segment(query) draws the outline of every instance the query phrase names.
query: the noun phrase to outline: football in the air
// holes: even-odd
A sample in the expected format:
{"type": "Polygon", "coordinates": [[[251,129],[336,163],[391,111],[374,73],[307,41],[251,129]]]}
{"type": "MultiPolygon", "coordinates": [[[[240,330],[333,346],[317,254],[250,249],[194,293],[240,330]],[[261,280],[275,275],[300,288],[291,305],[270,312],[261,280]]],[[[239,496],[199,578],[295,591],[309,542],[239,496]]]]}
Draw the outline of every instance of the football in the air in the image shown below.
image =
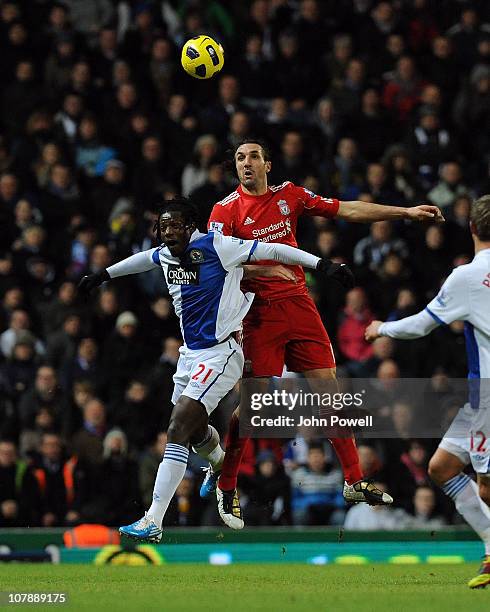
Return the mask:
{"type": "Polygon", "coordinates": [[[204,35],[200,35],[189,40],[185,43],[182,49],[181,62],[184,69],[190,76],[200,79],[207,79],[211,77],[222,69],[224,62],[224,54],[222,46],[209,36],[204,35]]]}

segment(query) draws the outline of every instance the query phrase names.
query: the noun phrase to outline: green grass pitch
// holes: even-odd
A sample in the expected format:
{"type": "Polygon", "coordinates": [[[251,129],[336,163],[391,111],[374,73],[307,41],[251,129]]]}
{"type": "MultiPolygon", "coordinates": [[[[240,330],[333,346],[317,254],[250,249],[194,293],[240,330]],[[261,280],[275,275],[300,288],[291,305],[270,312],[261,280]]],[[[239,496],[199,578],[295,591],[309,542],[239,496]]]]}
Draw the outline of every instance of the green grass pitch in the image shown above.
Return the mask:
{"type": "Polygon", "coordinates": [[[0,568],[0,591],[29,592],[67,592],[69,600],[65,605],[1,605],[1,609],[41,609],[105,610],[109,612],[137,610],[186,611],[228,610],[232,612],[280,611],[311,612],[335,611],[362,612],[366,611],[423,612],[464,610],[474,612],[490,610],[490,588],[472,591],[465,584],[478,570],[477,564],[439,565],[328,565],[324,566],[273,564],[249,564],[221,566],[179,564],[137,567],[119,566],[3,564],[0,568]]]}

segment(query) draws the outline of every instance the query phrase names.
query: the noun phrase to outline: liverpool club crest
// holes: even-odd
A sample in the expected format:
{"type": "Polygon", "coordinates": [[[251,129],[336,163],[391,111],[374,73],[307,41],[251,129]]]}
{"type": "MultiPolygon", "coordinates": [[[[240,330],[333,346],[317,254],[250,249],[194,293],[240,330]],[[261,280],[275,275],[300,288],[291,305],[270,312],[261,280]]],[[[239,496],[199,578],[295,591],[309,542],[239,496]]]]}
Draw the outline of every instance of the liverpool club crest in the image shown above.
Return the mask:
{"type": "Polygon", "coordinates": [[[280,210],[281,214],[285,216],[290,214],[291,211],[290,210],[288,205],[286,201],[281,199],[281,200],[278,201],[277,204],[280,210]]]}

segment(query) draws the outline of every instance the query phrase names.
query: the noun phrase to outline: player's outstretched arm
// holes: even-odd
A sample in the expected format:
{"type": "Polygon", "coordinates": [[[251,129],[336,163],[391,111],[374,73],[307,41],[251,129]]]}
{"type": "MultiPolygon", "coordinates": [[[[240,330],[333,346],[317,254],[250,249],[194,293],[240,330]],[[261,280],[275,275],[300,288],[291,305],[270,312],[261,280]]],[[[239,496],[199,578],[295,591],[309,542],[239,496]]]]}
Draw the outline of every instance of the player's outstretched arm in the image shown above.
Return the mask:
{"type": "Polygon", "coordinates": [[[157,249],[150,249],[131,256],[111,266],[96,273],[84,276],[80,281],[77,289],[82,293],[88,294],[98,287],[104,282],[116,277],[145,272],[159,266],[153,255],[157,249]]]}
{"type": "Polygon", "coordinates": [[[440,324],[425,310],[416,314],[399,320],[390,322],[384,322],[377,320],[371,322],[365,331],[365,338],[368,342],[372,342],[382,336],[387,336],[396,339],[414,339],[423,337],[427,335],[440,324]]]}
{"type": "Polygon", "coordinates": [[[340,201],[339,208],[336,217],[342,219],[353,222],[368,223],[385,220],[391,221],[405,219],[421,222],[426,221],[434,221],[440,223],[445,221],[441,211],[437,206],[429,205],[422,205],[411,207],[404,207],[384,205],[358,201],[340,201]]]}
{"type": "Polygon", "coordinates": [[[366,328],[365,335],[366,340],[371,342],[380,336],[387,336],[397,339],[413,339],[425,336],[439,325],[448,325],[454,321],[467,319],[470,313],[469,294],[466,266],[454,269],[440,289],[439,293],[427,306],[424,310],[415,315],[391,322],[374,321],[366,328]]]}

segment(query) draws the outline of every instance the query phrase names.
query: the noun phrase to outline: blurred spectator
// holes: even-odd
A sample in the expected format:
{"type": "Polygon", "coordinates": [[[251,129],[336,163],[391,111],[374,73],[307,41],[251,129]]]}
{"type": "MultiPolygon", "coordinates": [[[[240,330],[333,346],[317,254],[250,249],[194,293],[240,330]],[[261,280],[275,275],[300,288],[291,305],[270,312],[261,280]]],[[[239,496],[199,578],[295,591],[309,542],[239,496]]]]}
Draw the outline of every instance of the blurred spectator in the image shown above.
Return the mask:
{"type": "Polygon", "coordinates": [[[126,436],[122,430],[114,428],[110,430],[103,439],[103,457],[94,477],[94,493],[90,509],[85,511],[90,513],[89,519],[94,522],[116,526],[133,522],[141,512],[140,505],[140,498],[138,484],[138,471],[136,462],[128,455],[128,448],[126,436]]]}
{"type": "Polygon", "coordinates": [[[232,149],[235,147],[245,139],[251,136],[250,132],[251,130],[251,123],[250,116],[246,113],[242,111],[236,111],[230,119],[228,133],[226,139],[226,146],[230,146],[232,149]]]}
{"type": "Polygon", "coordinates": [[[323,97],[318,101],[313,115],[314,129],[314,137],[316,141],[316,147],[318,150],[318,157],[320,162],[322,162],[334,153],[336,143],[340,129],[341,123],[338,117],[331,99],[327,97],[323,97]]]}
{"type": "Polygon", "coordinates": [[[471,5],[465,6],[463,4],[460,17],[460,21],[454,25],[447,31],[447,35],[451,41],[454,47],[456,59],[462,72],[469,69],[477,57],[477,49],[479,34],[488,31],[488,26],[480,25],[478,13],[471,5]]]}
{"type": "Polygon", "coordinates": [[[63,322],[62,328],[51,336],[47,346],[46,359],[49,364],[53,366],[55,370],[59,371],[60,367],[71,360],[75,357],[77,347],[81,330],[81,320],[79,314],[71,313],[66,316],[63,322]]]}
{"type": "Polygon", "coordinates": [[[446,224],[446,232],[448,240],[453,247],[452,250],[457,251],[461,254],[466,254],[471,255],[473,251],[473,246],[471,236],[469,229],[471,202],[469,195],[464,194],[459,196],[455,199],[451,210],[448,214],[448,218],[446,224]]]}
{"type": "Polygon", "coordinates": [[[19,133],[22,129],[31,112],[43,105],[43,97],[42,90],[35,78],[34,67],[32,61],[22,58],[16,64],[14,81],[9,84],[4,90],[2,96],[3,122],[7,132],[13,136],[19,133]]]}
{"type": "Polygon", "coordinates": [[[383,102],[387,109],[391,111],[395,119],[402,123],[408,121],[411,113],[419,101],[421,92],[425,83],[419,76],[414,62],[412,58],[406,55],[399,58],[396,64],[396,70],[386,85],[383,92],[383,102]]]}
{"type": "Polygon", "coordinates": [[[418,124],[413,129],[409,130],[406,141],[407,147],[412,157],[416,162],[419,179],[427,190],[435,183],[438,169],[441,163],[448,161],[455,155],[456,148],[451,135],[447,130],[441,127],[438,111],[434,106],[424,105],[418,110],[418,124]]]}
{"type": "Polygon", "coordinates": [[[340,320],[338,328],[337,336],[339,348],[344,357],[348,360],[346,366],[353,376],[362,374],[355,374],[361,364],[371,358],[373,351],[372,346],[365,341],[364,336],[364,331],[366,327],[374,318],[374,316],[369,308],[366,295],[363,289],[357,287],[348,292],[346,298],[346,305],[340,320]]]}
{"type": "Polygon", "coordinates": [[[361,106],[361,97],[365,82],[365,65],[360,59],[352,58],[348,62],[344,77],[340,82],[334,83],[329,91],[329,94],[338,113],[342,118],[351,119],[356,116],[361,106]]]}
{"type": "Polygon", "coordinates": [[[422,529],[439,529],[445,526],[446,522],[442,516],[438,516],[435,512],[436,508],[436,498],[434,490],[429,486],[420,485],[416,490],[413,499],[413,508],[414,518],[410,525],[411,528],[422,529]]]}
{"type": "Polygon", "coordinates": [[[107,427],[106,412],[105,404],[99,399],[94,397],[88,400],[83,406],[83,422],[82,426],[73,436],[71,440],[71,448],[75,455],[92,469],[98,467],[102,463],[104,453],[103,442],[107,427]]]}
{"type": "Polygon", "coordinates": [[[358,266],[362,266],[370,270],[375,271],[379,270],[382,265],[385,258],[388,254],[397,253],[403,261],[408,257],[408,250],[406,242],[402,239],[393,236],[393,228],[390,222],[386,221],[381,221],[372,224],[370,228],[370,236],[362,239],[356,246],[354,250],[354,263],[358,266]]]}
{"type": "Polygon", "coordinates": [[[281,153],[277,158],[272,165],[270,176],[271,183],[278,185],[282,183],[286,180],[290,180],[294,183],[301,184],[309,169],[309,165],[306,156],[302,134],[293,130],[285,133],[284,137],[281,143],[281,153]]]}
{"type": "Polygon", "coordinates": [[[14,347],[20,339],[28,342],[34,346],[37,355],[44,355],[45,349],[44,344],[30,332],[31,324],[30,318],[27,312],[21,309],[16,309],[11,314],[9,326],[0,336],[0,350],[4,357],[8,358],[12,356],[14,347]]]}
{"type": "Polygon", "coordinates": [[[211,135],[205,135],[198,138],[194,146],[194,153],[195,157],[192,163],[188,164],[184,169],[182,175],[182,192],[184,196],[188,196],[193,191],[204,184],[206,180],[208,169],[217,153],[218,144],[216,138],[211,135]]]}
{"type": "Polygon", "coordinates": [[[49,182],[52,170],[57,163],[61,162],[62,154],[60,146],[54,142],[47,142],[42,148],[40,154],[34,162],[33,165],[33,169],[37,185],[40,188],[45,188],[49,182]]]}
{"type": "Polygon", "coordinates": [[[274,94],[285,98],[290,102],[297,104],[302,107],[307,101],[311,102],[320,93],[317,81],[315,80],[312,66],[302,60],[299,50],[299,40],[297,35],[291,30],[286,30],[281,32],[278,38],[278,45],[277,56],[273,64],[274,94]]]}
{"type": "Polygon", "coordinates": [[[69,457],[65,456],[60,435],[52,433],[43,433],[39,450],[39,457],[33,465],[33,472],[37,482],[40,494],[40,502],[39,509],[41,516],[41,526],[46,527],[51,527],[63,525],[70,525],[76,523],[80,520],[80,511],[82,506],[86,501],[89,493],[88,484],[84,468],[75,456],[69,457]]]}
{"type": "Polygon", "coordinates": [[[63,163],[56,163],[51,169],[49,179],[45,188],[42,193],[40,206],[47,226],[51,232],[56,232],[69,226],[74,216],[81,212],[81,205],[79,188],[71,168],[63,163]]]}
{"type": "Polygon", "coordinates": [[[381,269],[377,271],[376,276],[371,289],[372,300],[377,311],[381,312],[383,317],[389,312],[394,305],[397,297],[397,294],[400,284],[405,284],[409,282],[411,278],[411,272],[404,261],[397,253],[389,253],[384,260],[381,269]]]}
{"type": "Polygon", "coordinates": [[[453,111],[454,121],[458,128],[465,145],[465,152],[470,159],[476,160],[488,152],[488,138],[487,129],[490,125],[490,65],[478,64],[472,69],[468,85],[462,89],[455,101],[453,111]]]}
{"type": "Polygon", "coordinates": [[[125,432],[127,432],[127,440],[130,449],[140,452],[150,443],[154,435],[154,432],[160,429],[162,425],[162,420],[163,406],[155,406],[150,399],[148,385],[141,380],[132,378],[126,388],[123,401],[119,400],[110,407],[110,420],[116,427],[120,427],[125,432]]]}
{"type": "Polygon", "coordinates": [[[230,192],[230,186],[226,179],[222,163],[214,162],[209,165],[207,170],[205,182],[191,193],[190,196],[199,205],[202,210],[201,217],[204,220],[208,218],[213,205],[224,198],[230,192]]]}
{"type": "Polygon", "coordinates": [[[383,159],[383,164],[385,169],[387,185],[390,190],[401,195],[407,204],[413,203],[421,192],[422,188],[414,171],[413,172],[412,163],[408,151],[404,146],[395,144],[386,149],[383,159]]]}
{"type": "Polygon", "coordinates": [[[400,194],[390,189],[387,184],[387,178],[385,170],[382,164],[378,163],[373,163],[368,165],[366,175],[366,183],[364,187],[364,191],[372,195],[372,200],[378,203],[388,202],[388,203],[401,201],[402,198],[400,194]]]}
{"type": "Polygon", "coordinates": [[[104,374],[106,391],[110,400],[121,399],[128,380],[142,369],[145,363],[143,342],[138,332],[138,320],[132,312],[126,311],[119,315],[116,321],[115,328],[103,348],[102,366],[104,374]]]}
{"type": "Polygon", "coordinates": [[[239,59],[236,72],[240,82],[242,83],[242,91],[244,98],[250,99],[255,101],[264,97],[270,97],[273,92],[273,88],[271,86],[273,82],[273,73],[271,63],[265,56],[263,52],[263,41],[260,35],[256,33],[250,33],[246,39],[245,44],[245,51],[242,58],[239,59]]]}
{"type": "Polygon", "coordinates": [[[206,130],[218,137],[224,136],[229,122],[229,118],[236,112],[242,108],[240,101],[240,86],[236,77],[229,75],[225,75],[221,77],[219,82],[218,99],[216,103],[203,110],[201,118],[202,125],[206,126],[206,130]]]}
{"type": "Polygon", "coordinates": [[[118,295],[113,287],[103,287],[97,296],[96,303],[91,314],[91,327],[93,331],[93,335],[98,344],[104,342],[113,330],[120,310],[118,295]]]}
{"type": "Polygon", "coordinates": [[[432,297],[436,294],[443,280],[450,270],[450,265],[448,257],[448,245],[446,244],[444,232],[440,226],[433,225],[426,228],[424,243],[416,250],[417,258],[417,266],[419,286],[425,290],[425,294],[427,298],[432,297]]]}
{"type": "Polygon", "coordinates": [[[392,33],[396,32],[398,28],[398,16],[390,2],[383,1],[374,5],[370,13],[370,18],[367,20],[366,25],[363,29],[361,37],[362,45],[371,48],[375,53],[379,53],[385,46],[387,37],[392,33]]]}
{"type": "Polygon", "coordinates": [[[342,495],[343,478],[340,470],[327,464],[322,446],[311,445],[308,452],[307,466],[299,467],[293,471],[291,478],[291,505],[294,524],[309,525],[339,524],[342,520],[344,514],[343,510],[344,502],[342,495]]]}
{"type": "Polygon", "coordinates": [[[114,258],[117,262],[133,254],[133,250],[134,244],[137,238],[137,232],[136,209],[132,201],[126,198],[121,198],[115,203],[108,220],[108,232],[107,240],[114,258]]]}
{"type": "Polygon", "coordinates": [[[43,330],[45,335],[50,335],[61,328],[63,322],[68,314],[71,314],[77,310],[77,297],[74,283],[71,281],[65,281],[59,286],[57,294],[43,309],[43,330]]]}
{"type": "Polygon", "coordinates": [[[36,481],[28,464],[18,457],[15,444],[8,440],[0,440],[0,527],[37,526],[39,519],[39,493],[36,481]]]}
{"type": "Polygon", "coordinates": [[[78,137],[75,149],[75,156],[77,168],[82,171],[85,176],[92,179],[103,175],[108,161],[116,156],[116,151],[101,142],[97,122],[94,116],[87,114],[81,119],[78,129],[78,137]]]}
{"type": "Polygon", "coordinates": [[[44,75],[46,84],[50,91],[58,95],[62,92],[67,89],[70,83],[72,69],[76,59],[75,39],[73,33],[66,31],[61,31],[53,41],[53,47],[46,61],[44,75]]]}
{"type": "Polygon", "coordinates": [[[247,524],[264,526],[285,524],[289,523],[290,486],[289,479],[278,464],[275,454],[271,451],[263,450],[257,456],[256,474],[251,484],[252,494],[245,511],[247,524]]]}
{"type": "Polygon", "coordinates": [[[458,89],[460,79],[460,75],[456,64],[454,60],[452,44],[448,38],[444,36],[437,36],[432,42],[432,55],[428,58],[424,70],[429,80],[440,87],[450,99],[453,98],[454,94],[458,89]]]}
{"type": "Polygon", "coordinates": [[[10,216],[21,196],[20,190],[19,179],[14,173],[8,171],[0,174],[0,203],[4,213],[7,212],[10,216]]]}
{"type": "Polygon", "coordinates": [[[156,98],[159,102],[159,106],[163,107],[167,102],[174,88],[174,83],[179,72],[173,57],[174,50],[169,40],[160,36],[154,38],[151,47],[149,65],[149,73],[151,81],[156,93],[156,98]]]}
{"type": "Polygon", "coordinates": [[[20,398],[30,385],[35,375],[38,363],[38,357],[35,350],[35,337],[27,330],[20,332],[17,336],[11,354],[7,360],[0,365],[0,376],[5,386],[5,390],[12,399],[17,403],[20,398]]]}
{"type": "Polygon", "coordinates": [[[74,143],[79,125],[85,106],[83,99],[78,93],[69,91],[63,99],[61,108],[54,118],[55,128],[59,134],[60,138],[64,139],[70,146],[74,143]]]}
{"type": "Polygon", "coordinates": [[[379,93],[376,89],[369,87],[362,94],[360,111],[352,117],[349,126],[353,136],[359,144],[361,156],[369,162],[373,162],[379,159],[385,150],[391,139],[391,134],[393,127],[392,123],[388,114],[381,106],[379,93]]]}
{"type": "Polygon", "coordinates": [[[462,179],[463,179],[460,166],[456,162],[451,162],[443,165],[441,172],[441,179],[428,194],[428,198],[435,204],[443,209],[452,205],[457,197],[468,194],[469,190],[467,186],[463,184],[462,179]]]}
{"type": "Polygon", "coordinates": [[[35,425],[41,411],[47,410],[50,415],[50,421],[53,427],[59,426],[59,421],[61,417],[63,394],[58,384],[58,379],[55,370],[51,366],[45,365],[41,365],[37,370],[33,385],[28,389],[19,402],[18,410],[22,427],[32,429],[35,425]]]}
{"type": "Polygon", "coordinates": [[[95,185],[91,193],[92,208],[90,212],[91,219],[99,231],[105,228],[109,215],[117,201],[123,197],[127,197],[128,191],[125,185],[125,164],[119,160],[112,159],[107,161],[104,168],[103,175],[95,185]]]}
{"type": "Polygon", "coordinates": [[[90,251],[94,244],[96,236],[94,228],[93,228],[83,223],[73,228],[74,238],[71,243],[70,252],[70,260],[67,275],[71,278],[78,279],[82,276],[84,271],[87,270],[90,251]]]}
{"type": "Polygon", "coordinates": [[[95,398],[95,386],[88,380],[81,378],[73,381],[72,385],[69,388],[70,392],[68,395],[68,389],[65,395],[63,406],[61,430],[64,438],[70,440],[73,434],[83,426],[83,416],[84,408],[88,401],[95,398]]]}
{"type": "Polygon", "coordinates": [[[141,211],[152,210],[155,206],[155,199],[158,194],[163,191],[165,182],[172,181],[175,175],[175,170],[173,166],[171,158],[165,156],[161,141],[157,136],[147,136],[142,143],[142,160],[134,171],[133,178],[133,187],[135,195],[135,201],[137,206],[141,211]]]}
{"type": "Polygon", "coordinates": [[[352,39],[350,35],[346,34],[339,34],[334,37],[332,51],[327,55],[325,63],[327,72],[334,84],[340,83],[347,69],[348,64],[352,56],[352,39]]]}
{"type": "Polygon", "coordinates": [[[342,138],[339,142],[337,148],[337,153],[332,162],[322,166],[322,172],[328,185],[328,190],[337,195],[341,199],[348,200],[357,198],[361,190],[364,173],[364,164],[359,155],[358,148],[356,142],[349,138],[342,138]]]}

